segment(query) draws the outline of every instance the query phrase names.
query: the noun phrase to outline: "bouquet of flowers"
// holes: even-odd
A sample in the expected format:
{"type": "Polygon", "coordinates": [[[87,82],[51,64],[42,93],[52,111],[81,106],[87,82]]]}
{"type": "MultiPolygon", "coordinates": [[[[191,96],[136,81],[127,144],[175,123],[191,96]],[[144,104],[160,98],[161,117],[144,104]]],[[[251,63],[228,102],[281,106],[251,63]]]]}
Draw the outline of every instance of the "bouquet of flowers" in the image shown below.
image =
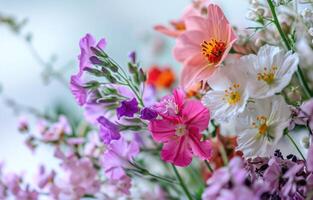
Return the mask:
{"type": "Polygon", "coordinates": [[[170,21],[168,26],[156,25],[155,30],[174,39],[173,56],[182,66],[177,85],[174,70],[169,67],[154,66],[148,69],[141,67],[139,56],[134,52],[130,52],[127,65],[119,64],[106,51],[107,41],[104,37],[98,41],[90,34],[86,34],[79,42],[80,51],[78,72],[70,77],[70,89],[78,104],[84,111],[84,119],[74,123],[64,115],[50,118],[42,116],[34,129],[26,119],[20,121],[19,130],[25,134],[28,146],[33,149],[42,144],[53,146],[55,158],[60,161],[60,168],[49,170],[41,165],[34,184],[26,183],[22,175],[4,173],[0,174],[0,200],[12,196],[18,199],[40,199],[45,197],[53,199],[126,199],[151,200],[155,199],[222,200],[289,200],[313,200],[313,75],[313,17],[313,0],[250,0],[250,7],[247,17],[254,25],[242,30],[231,25],[218,5],[212,3],[208,0],[199,0],[191,3],[185,10],[179,19],[170,21]],[[283,146],[279,144],[285,139],[289,142],[283,146]]]}

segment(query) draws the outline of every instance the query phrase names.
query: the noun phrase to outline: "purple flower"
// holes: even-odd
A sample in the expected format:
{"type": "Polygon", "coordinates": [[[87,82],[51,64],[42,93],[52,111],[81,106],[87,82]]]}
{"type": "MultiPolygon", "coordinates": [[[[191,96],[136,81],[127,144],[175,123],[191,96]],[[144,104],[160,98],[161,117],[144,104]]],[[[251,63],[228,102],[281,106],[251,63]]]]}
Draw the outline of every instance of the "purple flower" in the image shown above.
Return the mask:
{"type": "Polygon", "coordinates": [[[117,116],[119,120],[122,116],[133,117],[135,113],[139,112],[139,110],[138,103],[136,98],[132,98],[134,99],[128,101],[126,100],[122,101],[120,107],[118,107],[116,111],[117,111],[117,116]]]}
{"type": "Polygon", "coordinates": [[[229,165],[218,169],[214,171],[212,177],[209,178],[207,182],[208,187],[207,187],[202,195],[202,200],[234,200],[238,199],[249,200],[259,200],[262,194],[266,191],[267,185],[263,182],[259,180],[250,181],[248,172],[245,167],[243,160],[239,157],[235,157],[230,161],[229,165]]]}
{"type": "Polygon", "coordinates": [[[313,142],[312,140],[308,151],[307,162],[307,167],[308,171],[313,172],[313,146],[312,142],[313,142]]]}
{"type": "Polygon", "coordinates": [[[303,171],[303,164],[296,164],[288,170],[284,175],[283,178],[288,179],[288,180],[282,188],[282,194],[287,197],[295,195],[297,192],[297,184],[296,182],[300,180],[302,177],[298,176],[300,177],[296,176],[296,175],[298,172],[303,171]]]}
{"type": "Polygon", "coordinates": [[[79,64],[80,70],[78,74],[80,77],[86,67],[90,67],[92,64],[90,61],[90,57],[94,56],[95,54],[92,52],[91,47],[94,47],[102,49],[105,48],[106,44],[106,40],[104,38],[100,39],[98,43],[97,44],[94,38],[91,34],[87,34],[80,40],[79,44],[81,51],[80,55],[78,56],[80,64],[79,62],[79,64]]]}
{"type": "Polygon", "coordinates": [[[135,156],[139,153],[139,147],[137,143],[133,141],[129,142],[128,142],[122,138],[118,139],[120,140],[115,140],[110,143],[107,147],[107,149],[105,153],[104,152],[103,160],[102,164],[105,170],[105,173],[108,179],[113,180],[119,180],[126,176],[124,169],[125,168],[129,166],[129,161],[132,161],[135,156]]]}
{"type": "Polygon", "coordinates": [[[266,182],[269,183],[270,188],[274,191],[278,188],[279,188],[279,179],[281,175],[281,167],[278,162],[277,160],[278,159],[274,157],[269,161],[268,165],[269,165],[265,172],[263,177],[266,182]]]}
{"type": "Polygon", "coordinates": [[[140,118],[146,120],[151,120],[155,119],[158,115],[158,113],[152,109],[147,107],[143,108],[145,109],[142,109],[140,118]]]}
{"type": "Polygon", "coordinates": [[[92,161],[86,157],[79,158],[72,153],[66,154],[59,149],[57,149],[54,156],[58,158],[62,161],[60,165],[64,175],[56,178],[58,179],[55,183],[51,189],[50,187],[50,192],[55,199],[81,199],[84,195],[89,194],[95,194],[100,190],[101,184],[98,176],[98,172],[95,168],[92,161]]]}
{"type": "Polygon", "coordinates": [[[87,99],[87,92],[86,88],[83,87],[82,84],[80,77],[77,75],[73,75],[72,77],[71,75],[70,87],[71,91],[79,105],[81,106],[85,104],[87,99]]]}
{"type": "Polygon", "coordinates": [[[108,144],[113,140],[117,140],[120,139],[120,135],[118,126],[110,121],[106,118],[104,116],[100,116],[97,121],[100,123],[100,137],[103,142],[103,143],[108,144]]]}
{"type": "MultiPolygon", "coordinates": [[[[292,122],[296,124],[303,125],[307,126],[310,130],[311,134],[313,131],[313,98],[305,102],[298,108],[293,110],[293,118],[292,122]]],[[[292,127],[294,127],[293,125],[292,123],[292,127]]]]}

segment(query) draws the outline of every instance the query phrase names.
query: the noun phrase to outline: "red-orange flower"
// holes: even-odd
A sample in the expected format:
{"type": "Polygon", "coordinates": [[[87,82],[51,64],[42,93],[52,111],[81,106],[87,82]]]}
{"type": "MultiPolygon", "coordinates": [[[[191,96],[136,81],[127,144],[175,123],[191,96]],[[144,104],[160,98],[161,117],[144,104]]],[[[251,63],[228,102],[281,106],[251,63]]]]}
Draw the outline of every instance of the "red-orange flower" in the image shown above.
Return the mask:
{"type": "MultiPolygon", "coordinates": [[[[225,165],[222,158],[221,151],[220,152],[221,145],[223,146],[227,155],[229,161],[230,160],[236,156],[241,156],[244,154],[240,151],[236,151],[237,143],[237,137],[235,136],[225,136],[221,135],[219,126],[216,131],[216,136],[215,138],[211,140],[213,148],[212,153],[212,157],[210,161],[210,163],[214,169],[215,170],[225,165]]],[[[207,180],[211,175],[211,174],[207,169],[207,168],[204,164],[202,167],[202,174],[205,180],[207,180]]]]}
{"type": "Polygon", "coordinates": [[[168,88],[170,88],[173,84],[175,81],[175,77],[174,73],[171,68],[165,67],[167,68],[161,68],[157,66],[152,66],[148,71],[148,76],[147,83],[159,89],[168,88]]]}

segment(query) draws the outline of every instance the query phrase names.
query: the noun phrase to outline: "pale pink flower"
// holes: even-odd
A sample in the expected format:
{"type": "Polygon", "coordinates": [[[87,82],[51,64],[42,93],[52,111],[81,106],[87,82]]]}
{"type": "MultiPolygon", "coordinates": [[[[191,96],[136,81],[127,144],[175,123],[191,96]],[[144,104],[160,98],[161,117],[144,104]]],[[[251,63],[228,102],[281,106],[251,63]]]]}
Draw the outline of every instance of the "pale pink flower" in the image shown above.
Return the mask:
{"type": "Polygon", "coordinates": [[[43,189],[44,188],[51,183],[52,183],[56,174],[54,170],[52,170],[49,172],[48,173],[46,169],[42,164],[39,168],[39,170],[37,176],[35,178],[37,184],[40,189],[43,189]]]}
{"type": "Polygon", "coordinates": [[[115,194],[119,194],[123,196],[126,195],[130,195],[131,183],[131,178],[126,175],[124,175],[118,180],[109,180],[108,182],[112,188],[111,187],[113,193],[115,194]]]}
{"type": "Polygon", "coordinates": [[[61,115],[56,123],[52,124],[48,129],[47,122],[43,121],[40,121],[38,124],[38,129],[42,136],[42,140],[48,142],[52,142],[60,140],[64,134],[69,135],[71,134],[72,130],[70,125],[66,117],[61,115]]]}
{"type": "Polygon", "coordinates": [[[224,60],[237,38],[231,26],[218,5],[210,4],[207,10],[207,17],[193,16],[186,18],[186,31],[177,38],[176,45],[173,52],[176,59],[184,65],[181,77],[181,84],[186,89],[190,88],[194,84],[206,79],[213,73],[217,66],[224,60]]]}
{"type": "Polygon", "coordinates": [[[206,12],[205,10],[210,1],[208,0],[197,0],[199,1],[195,1],[185,9],[182,15],[179,19],[170,21],[170,26],[158,25],[155,26],[154,29],[159,32],[165,35],[172,37],[177,37],[183,33],[186,29],[186,25],[185,22],[186,18],[190,17],[191,16],[201,16],[202,14],[206,14],[206,12]]]}
{"type": "Polygon", "coordinates": [[[55,199],[67,199],[66,198],[75,200],[81,199],[84,195],[89,194],[93,194],[97,193],[100,189],[101,184],[98,178],[98,173],[90,159],[86,157],[78,158],[72,153],[65,155],[60,149],[56,149],[55,156],[62,161],[61,168],[65,174],[61,177],[57,177],[55,184],[50,187],[50,191],[58,198],[55,199]]]}
{"type": "Polygon", "coordinates": [[[186,100],[184,92],[179,89],[173,91],[173,95],[164,97],[160,103],[155,106],[156,110],[162,119],[152,120],[149,125],[149,129],[152,133],[153,139],[164,144],[161,154],[163,160],[174,164],[178,166],[187,166],[191,163],[193,154],[204,160],[211,158],[211,143],[207,140],[202,141],[200,132],[207,129],[210,118],[209,110],[205,107],[204,107],[200,101],[190,99],[186,100]]]}
{"type": "Polygon", "coordinates": [[[139,146],[135,141],[129,142],[128,142],[123,138],[118,139],[120,140],[114,140],[107,146],[107,150],[104,154],[102,161],[102,166],[104,167],[106,176],[110,180],[119,180],[123,177],[126,176],[126,171],[125,173],[124,168],[126,168],[130,165],[129,161],[132,161],[135,156],[139,153],[139,146]]]}

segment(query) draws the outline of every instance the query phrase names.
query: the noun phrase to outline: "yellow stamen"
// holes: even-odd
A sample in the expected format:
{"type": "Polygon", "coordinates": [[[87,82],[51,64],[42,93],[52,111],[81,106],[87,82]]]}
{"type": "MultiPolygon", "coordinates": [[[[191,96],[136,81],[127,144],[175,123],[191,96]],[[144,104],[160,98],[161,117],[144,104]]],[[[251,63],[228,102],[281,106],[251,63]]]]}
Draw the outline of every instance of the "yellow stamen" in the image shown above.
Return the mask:
{"type": "Polygon", "coordinates": [[[240,85],[235,83],[230,87],[228,88],[230,89],[225,90],[225,94],[223,100],[226,100],[229,105],[235,105],[241,100],[241,96],[239,91],[240,85]]]}
{"type": "Polygon", "coordinates": [[[275,81],[277,68],[276,66],[272,66],[269,70],[266,68],[264,68],[264,71],[257,74],[257,80],[266,82],[269,86],[270,85],[275,81]]]}
{"type": "Polygon", "coordinates": [[[265,136],[268,132],[269,129],[267,117],[260,115],[256,117],[256,122],[252,123],[252,127],[258,129],[258,135],[261,136],[265,136]]]}
{"type": "Polygon", "coordinates": [[[213,38],[208,41],[204,41],[200,44],[202,48],[201,51],[203,55],[207,58],[209,62],[214,64],[219,62],[221,59],[226,49],[226,43],[222,41],[217,41],[217,40],[213,38]]]}

